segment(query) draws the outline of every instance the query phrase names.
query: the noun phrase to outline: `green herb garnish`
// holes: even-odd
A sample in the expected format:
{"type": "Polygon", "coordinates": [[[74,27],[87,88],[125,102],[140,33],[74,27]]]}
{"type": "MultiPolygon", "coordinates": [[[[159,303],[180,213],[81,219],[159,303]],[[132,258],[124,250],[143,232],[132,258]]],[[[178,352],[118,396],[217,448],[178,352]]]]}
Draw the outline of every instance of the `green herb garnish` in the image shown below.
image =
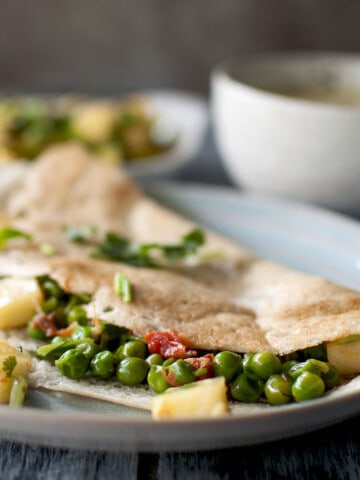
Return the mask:
{"type": "Polygon", "coordinates": [[[115,293],[122,297],[123,301],[126,303],[130,303],[132,300],[132,289],[131,284],[127,277],[123,274],[119,272],[115,274],[114,281],[114,289],[115,293]]]}
{"type": "Polygon", "coordinates": [[[17,361],[15,356],[8,356],[3,362],[3,369],[7,378],[11,378],[13,371],[17,364],[17,361]]]}
{"type": "Polygon", "coordinates": [[[22,231],[9,227],[5,227],[1,229],[0,230],[0,248],[3,248],[8,241],[17,238],[22,238],[29,241],[33,238],[28,234],[22,231]]]}
{"type": "Polygon", "coordinates": [[[156,243],[144,244],[137,246],[131,245],[127,239],[113,232],[108,232],[103,241],[98,244],[92,255],[99,258],[126,263],[134,266],[141,267],[156,268],[159,264],[158,254],[164,259],[173,261],[182,259],[187,256],[195,254],[198,248],[204,244],[205,240],[205,236],[203,231],[199,229],[195,229],[186,235],[182,237],[180,243],[176,245],[163,245],[156,243]]]}

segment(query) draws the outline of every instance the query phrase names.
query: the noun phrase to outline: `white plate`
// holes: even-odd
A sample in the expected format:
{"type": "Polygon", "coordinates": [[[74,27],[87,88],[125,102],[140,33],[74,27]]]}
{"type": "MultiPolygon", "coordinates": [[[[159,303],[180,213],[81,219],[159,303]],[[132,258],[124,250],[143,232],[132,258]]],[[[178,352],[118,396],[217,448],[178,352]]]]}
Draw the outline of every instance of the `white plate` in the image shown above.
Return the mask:
{"type": "MultiPolygon", "coordinates": [[[[4,437],[21,441],[51,445],[92,449],[153,451],[166,450],[189,450],[230,447],[251,444],[300,434],[341,421],[360,412],[360,376],[351,386],[317,400],[277,407],[263,407],[253,406],[237,417],[210,420],[153,422],[148,413],[66,394],[41,391],[31,391],[25,407],[19,410],[0,406],[0,434],[4,437]]],[[[149,189],[154,197],[201,223],[237,240],[257,254],[315,274],[321,274],[344,285],[360,287],[360,226],[355,222],[328,212],[268,198],[236,193],[232,190],[198,186],[167,185],[161,184],[149,189]]]]}
{"type": "MultiPolygon", "coordinates": [[[[174,147],[169,150],[159,154],[137,159],[136,161],[125,163],[126,170],[133,176],[140,179],[144,178],[166,176],[172,174],[195,158],[201,148],[208,123],[208,108],[206,100],[199,95],[183,91],[173,90],[147,90],[149,91],[133,92],[133,94],[145,98],[146,106],[150,113],[158,118],[173,132],[177,139],[174,147]]],[[[5,170],[17,172],[17,168],[12,162],[0,164],[0,178],[5,170]]]]}

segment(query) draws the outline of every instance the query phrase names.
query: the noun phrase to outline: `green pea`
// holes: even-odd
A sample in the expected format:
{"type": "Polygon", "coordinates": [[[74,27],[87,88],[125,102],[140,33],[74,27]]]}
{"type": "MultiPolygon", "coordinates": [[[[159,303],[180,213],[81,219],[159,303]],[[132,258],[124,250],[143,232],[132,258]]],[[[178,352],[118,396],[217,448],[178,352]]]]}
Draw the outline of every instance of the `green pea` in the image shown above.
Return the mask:
{"type": "MultiPolygon", "coordinates": [[[[321,376],[320,365],[316,360],[311,359],[304,362],[301,362],[294,365],[290,368],[288,372],[291,377],[291,378],[295,379],[300,376],[303,372],[310,372],[318,376],[321,376]]],[[[319,362],[322,363],[324,362],[319,362]]]]}
{"type": "Polygon", "coordinates": [[[120,362],[117,367],[116,373],[118,380],[122,383],[126,385],[137,385],[143,382],[146,377],[149,367],[148,363],[143,359],[135,357],[127,357],[120,362]]]}
{"type": "Polygon", "coordinates": [[[59,305],[54,312],[54,319],[56,324],[59,328],[63,328],[67,326],[67,318],[64,305],[59,305]]]}
{"type": "Polygon", "coordinates": [[[51,343],[61,343],[65,341],[66,340],[62,337],[60,336],[56,336],[52,338],[51,343]]]}
{"type": "Polygon", "coordinates": [[[247,353],[243,355],[242,366],[243,364],[243,370],[245,371],[249,371],[249,367],[252,357],[253,359],[254,353],[247,353]]]}
{"type": "Polygon", "coordinates": [[[327,388],[331,388],[336,386],[340,384],[340,380],[341,380],[339,371],[338,370],[335,366],[330,363],[327,363],[328,369],[327,373],[322,374],[322,378],[324,381],[327,388]]]}
{"type": "Polygon", "coordinates": [[[98,353],[93,357],[90,363],[90,368],[91,374],[95,377],[103,379],[109,379],[112,375],[114,371],[115,359],[114,354],[107,350],[98,353]]]}
{"type": "Polygon", "coordinates": [[[150,366],[155,365],[162,365],[164,360],[160,354],[155,353],[150,355],[146,358],[146,361],[150,366]]]}
{"type": "Polygon", "coordinates": [[[77,350],[81,351],[81,352],[89,361],[100,351],[100,347],[96,344],[93,342],[82,342],[84,343],[79,343],[76,347],[77,350]]]}
{"type": "Polygon", "coordinates": [[[55,297],[51,297],[45,301],[41,306],[41,310],[45,313],[50,313],[56,310],[56,309],[59,305],[59,300],[55,297]]]}
{"type": "Polygon", "coordinates": [[[71,310],[76,306],[81,305],[87,302],[80,302],[80,301],[77,295],[71,295],[69,300],[66,306],[66,314],[68,315],[71,310]]]}
{"type": "Polygon", "coordinates": [[[298,364],[298,362],[294,360],[288,360],[282,364],[282,373],[288,377],[292,378],[289,372],[291,368],[298,364]]]}
{"type": "Polygon", "coordinates": [[[265,352],[254,353],[247,363],[246,369],[244,365],[244,371],[255,374],[255,375],[264,380],[268,379],[271,375],[276,374],[281,372],[281,362],[279,358],[270,352],[263,351],[265,352]]]}
{"type": "Polygon", "coordinates": [[[78,379],[83,378],[88,368],[89,362],[87,358],[82,354],[82,352],[76,349],[71,349],[63,353],[60,358],[56,361],[56,365],[61,374],[72,379],[78,379]]]}
{"type": "Polygon", "coordinates": [[[306,359],[315,359],[327,362],[327,354],[325,346],[321,344],[316,346],[305,348],[303,351],[304,355],[306,359]]]}
{"type": "Polygon", "coordinates": [[[247,403],[252,403],[257,401],[260,397],[263,391],[263,382],[256,376],[250,373],[240,373],[230,385],[230,392],[232,397],[236,400],[247,403]]]}
{"type": "Polygon", "coordinates": [[[178,385],[182,385],[196,381],[195,371],[194,367],[186,361],[179,359],[167,367],[169,373],[172,372],[174,379],[178,385]]]}
{"type": "Polygon", "coordinates": [[[75,347],[75,341],[68,339],[62,339],[62,341],[59,341],[38,347],[36,352],[38,357],[49,362],[53,362],[61,357],[66,351],[75,347]]]}
{"type": "Polygon", "coordinates": [[[139,340],[131,340],[120,346],[116,352],[116,356],[121,360],[127,357],[145,358],[147,351],[146,345],[143,341],[139,340]]]}
{"type": "Polygon", "coordinates": [[[45,332],[38,327],[34,327],[32,322],[30,321],[27,328],[27,332],[30,337],[37,340],[44,340],[47,338],[45,332]]]}
{"type": "Polygon", "coordinates": [[[276,374],[269,377],[269,378],[266,382],[264,390],[265,396],[268,402],[272,405],[280,405],[285,404],[291,401],[292,397],[291,389],[292,383],[289,379],[284,379],[281,375],[276,374]]]}
{"type": "Polygon", "coordinates": [[[176,359],[172,357],[169,358],[165,360],[164,359],[163,366],[164,368],[169,366],[170,365],[175,362],[176,359]]]}
{"type": "Polygon", "coordinates": [[[82,306],[78,305],[77,305],[73,307],[68,312],[67,317],[67,321],[68,325],[70,325],[75,322],[76,322],[80,325],[86,325],[88,322],[87,315],[85,310],[82,306]]]}
{"type": "Polygon", "coordinates": [[[163,392],[170,387],[170,386],[165,379],[164,375],[163,374],[163,368],[159,365],[152,365],[148,373],[147,378],[147,382],[150,388],[156,393],[161,393],[163,392]]]}
{"type": "Polygon", "coordinates": [[[242,370],[241,356],[235,353],[228,351],[222,351],[215,355],[213,364],[214,366],[214,372],[215,376],[224,376],[228,384],[231,380],[242,370]]]}
{"type": "Polygon", "coordinates": [[[43,279],[45,280],[40,279],[40,284],[43,291],[46,297],[46,298],[53,297],[60,299],[64,296],[64,292],[59,285],[55,281],[50,279],[50,278],[43,279]]]}
{"type": "Polygon", "coordinates": [[[325,384],[323,380],[317,375],[308,371],[304,371],[301,375],[297,377],[292,387],[291,391],[294,398],[298,402],[312,399],[317,398],[322,396],[325,390],[325,384]]]}
{"type": "Polygon", "coordinates": [[[71,335],[71,338],[75,340],[79,340],[87,338],[92,338],[92,327],[88,326],[80,326],[76,328],[71,335]]]}

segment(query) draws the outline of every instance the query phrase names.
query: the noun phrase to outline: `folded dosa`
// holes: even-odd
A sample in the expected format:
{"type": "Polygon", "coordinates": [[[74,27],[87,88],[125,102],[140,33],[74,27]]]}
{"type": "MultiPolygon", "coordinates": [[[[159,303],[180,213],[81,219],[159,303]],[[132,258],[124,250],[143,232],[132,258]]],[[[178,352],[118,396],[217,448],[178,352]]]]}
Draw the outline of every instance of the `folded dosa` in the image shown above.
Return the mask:
{"type": "Polygon", "coordinates": [[[87,307],[89,318],[97,318],[116,325],[127,327],[136,334],[141,336],[152,330],[175,328],[186,335],[195,347],[210,350],[232,350],[242,352],[251,352],[271,349],[259,327],[254,320],[254,314],[247,309],[223,300],[222,296],[215,293],[210,289],[192,280],[167,271],[139,268],[91,259],[81,259],[68,256],[60,256],[45,258],[29,251],[22,255],[17,255],[16,259],[5,255],[0,256],[1,274],[17,277],[31,277],[45,274],[56,280],[65,291],[73,293],[90,293],[94,299],[87,307]],[[125,303],[119,295],[114,292],[114,276],[119,271],[126,275],[133,288],[133,302],[125,303]]]}
{"type": "MultiPolygon", "coordinates": [[[[167,271],[137,268],[121,264],[121,270],[131,282],[134,297],[132,303],[125,303],[113,290],[114,275],[119,271],[119,265],[94,259],[78,258],[68,256],[44,257],[35,251],[27,250],[17,251],[15,255],[0,255],[0,269],[2,274],[17,277],[32,277],[45,274],[56,280],[65,291],[76,293],[91,293],[93,300],[87,307],[89,318],[99,318],[110,323],[128,328],[134,333],[140,336],[152,330],[167,328],[176,329],[186,335],[194,346],[205,349],[252,351],[270,350],[262,332],[255,322],[253,313],[234,304],[224,301],[221,295],[217,295],[210,289],[189,279],[167,271]]],[[[62,391],[113,402],[132,407],[150,409],[151,392],[144,386],[129,387],[121,385],[117,380],[101,381],[88,378],[75,381],[62,376],[56,368],[46,362],[34,359],[33,368],[29,378],[31,387],[62,391]]],[[[35,350],[38,345],[36,341],[29,338],[25,330],[18,329],[1,332],[3,336],[16,346],[20,345],[26,350],[35,350]]]]}
{"type": "MultiPolygon", "coordinates": [[[[22,186],[9,197],[5,210],[15,225],[31,233],[39,244],[45,242],[50,243],[58,254],[70,254],[88,258],[89,248],[64,240],[63,225],[78,226],[96,226],[100,237],[107,231],[115,231],[136,243],[176,243],[179,238],[194,227],[194,223],[161,206],[145,196],[126,174],[115,167],[101,164],[93,159],[89,153],[75,145],[53,149],[39,159],[25,178],[22,186]]],[[[282,354],[360,333],[360,293],[336,285],[322,278],[311,276],[254,256],[244,248],[212,232],[207,232],[207,241],[200,254],[222,251],[222,258],[197,264],[171,267],[179,274],[207,287],[221,295],[226,302],[240,305],[253,311],[252,322],[262,333],[263,339],[275,353],[282,354]]],[[[206,321],[194,324],[194,330],[198,329],[199,338],[214,327],[209,315],[206,321]]],[[[231,322],[224,322],[225,327],[233,332],[231,322]]]]}

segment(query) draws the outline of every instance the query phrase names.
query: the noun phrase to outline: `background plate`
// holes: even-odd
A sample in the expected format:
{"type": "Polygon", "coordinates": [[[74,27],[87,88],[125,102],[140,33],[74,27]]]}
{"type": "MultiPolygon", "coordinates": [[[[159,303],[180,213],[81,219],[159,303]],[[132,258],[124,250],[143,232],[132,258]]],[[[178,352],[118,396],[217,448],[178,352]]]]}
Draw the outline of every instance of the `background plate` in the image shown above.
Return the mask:
{"type": "MultiPolygon", "coordinates": [[[[37,391],[30,392],[25,407],[19,410],[0,405],[0,433],[2,437],[25,442],[87,449],[157,451],[162,450],[189,450],[230,447],[266,441],[299,434],[338,422],[360,412],[360,377],[351,383],[351,387],[314,401],[277,407],[252,406],[244,408],[244,413],[236,417],[207,420],[154,422],[148,413],[71,395],[51,392],[37,391]]],[[[360,227],[358,223],[326,211],[269,198],[238,193],[230,189],[204,187],[197,185],[155,184],[148,189],[152,196],[168,206],[217,231],[243,244],[257,254],[314,274],[321,274],[343,285],[360,288],[360,227]]]]}
{"type": "MultiPolygon", "coordinates": [[[[198,154],[203,142],[208,125],[208,107],[206,99],[200,95],[184,91],[183,90],[151,90],[131,92],[131,95],[138,96],[144,99],[146,109],[150,115],[161,120],[162,124],[166,125],[176,138],[175,145],[167,151],[123,163],[124,168],[134,177],[138,179],[158,178],[166,175],[168,177],[176,174],[178,170],[193,160],[198,154]]],[[[5,176],[11,181],[21,174],[29,164],[28,162],[2,162],[0,157],[0,189],[2,181],[5,176]]],[[[56,99],[56,95],[43,96],[34,94],[35,97],[56,99]]],[[[88,96],[89,100],[100,98],[88,96]]],[[[115,102],[123,97],[114,97],[115,102]]],[[[111,96],[106,99],[111,100],[111,96]]]]}

